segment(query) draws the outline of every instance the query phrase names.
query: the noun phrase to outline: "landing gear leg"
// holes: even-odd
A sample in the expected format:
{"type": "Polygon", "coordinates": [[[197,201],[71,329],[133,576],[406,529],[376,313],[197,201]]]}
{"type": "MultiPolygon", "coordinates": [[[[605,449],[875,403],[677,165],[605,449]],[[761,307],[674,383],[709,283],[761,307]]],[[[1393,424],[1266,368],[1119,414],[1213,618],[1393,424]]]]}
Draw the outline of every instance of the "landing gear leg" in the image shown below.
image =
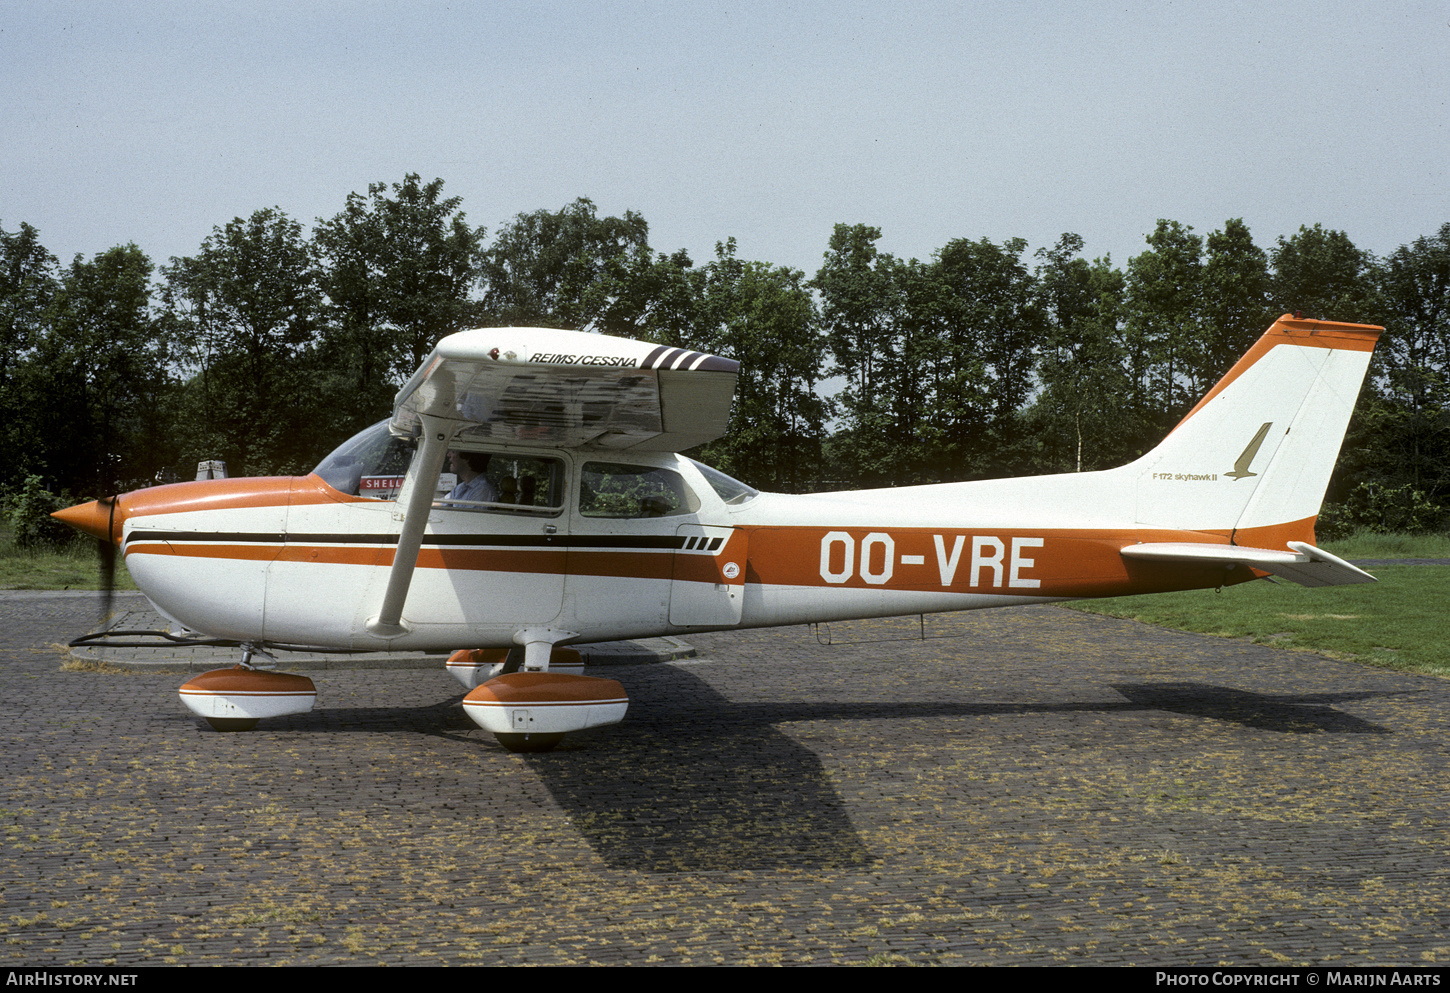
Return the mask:
{"type": "Polygon", "coordinates": [[[245,642],[242,646],[242,658],[239,664],[241,668],[252,670],[267,670],[276,669],[277,661],[274,655],[264,650],[261,646],[245,642]],[[266,662],[253,662],[257,656],[261,656],[266,662]]]}
{"type": "MultiPolygon", "coordinates": [[[[495,738],[504,748],[515,753],[540,753],[550,751],[560,743],[565,735],[561,732],[553,733],[525,732],[495,732],[495,738]]],[[[532,641],[525,644],[523,653],[524,657],[520,671],[528,673],[548,673],[551,664],[553,649],[552,643],[545,641],[532,641]]]]}
{"type": "Polygon", "coordinates": [[[543,673],[549,671],[553,649],[553,643],[545,641],[532,641],[525,644],[522,671],[543,673]]]}

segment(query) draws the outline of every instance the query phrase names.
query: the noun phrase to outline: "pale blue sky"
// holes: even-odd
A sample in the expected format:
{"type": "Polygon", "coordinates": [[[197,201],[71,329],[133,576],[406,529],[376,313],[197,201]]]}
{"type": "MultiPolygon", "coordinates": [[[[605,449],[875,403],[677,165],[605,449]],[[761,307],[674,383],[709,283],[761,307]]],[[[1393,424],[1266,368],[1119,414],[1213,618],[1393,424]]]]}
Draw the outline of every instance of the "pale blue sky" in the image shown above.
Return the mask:
{"type": "Polygon", "coordinates": [[[652,246],[707,260],[716,241],[736,236],[740,255],[815,272],[835,222],[881,226],[883,250],[924,258],[954,237],[1026,238],[1035,250],[1069,229],[1085,237],[1087,253],[1123,263],[1162,216],[1206,232],[1242,215],[1262,247],[1314,221],[1346,231],[1360,246],[1383,254],[1450,221],[1450,4],[1390,2],[652,3],[124,3],[0,0],[0,225],[11,231],[27,220],[62,261],[133,240],[156,261],[194,252],[213,226],[274,204],[307,225],[338,212],[349,192],[415,172],[463,198],[470,221],[492,230],[514,214],[592,197],[604,214],[636,209],[650,222],[652,246]]]}

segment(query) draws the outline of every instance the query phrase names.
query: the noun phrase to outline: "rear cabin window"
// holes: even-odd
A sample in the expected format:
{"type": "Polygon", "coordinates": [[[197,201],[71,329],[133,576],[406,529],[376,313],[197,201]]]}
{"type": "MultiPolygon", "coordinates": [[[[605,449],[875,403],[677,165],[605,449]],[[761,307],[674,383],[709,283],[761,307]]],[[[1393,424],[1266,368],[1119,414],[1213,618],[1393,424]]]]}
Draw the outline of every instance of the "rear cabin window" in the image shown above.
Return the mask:
{"type": "Polygon", "coordinates": [[[733,506],[741,505],[759,495],[758,490],[698,461],[690,460],[725,504],[733,506]]]}
{"type": "Polygon", "coordinates": [[[580,496],[580,513],[582,517],[626,519],[664,517],[689,514],[698,511],[700,503],[679,474],[668,469],[613,463],[591,462],[585,464],[581,473],[580,496]]]}

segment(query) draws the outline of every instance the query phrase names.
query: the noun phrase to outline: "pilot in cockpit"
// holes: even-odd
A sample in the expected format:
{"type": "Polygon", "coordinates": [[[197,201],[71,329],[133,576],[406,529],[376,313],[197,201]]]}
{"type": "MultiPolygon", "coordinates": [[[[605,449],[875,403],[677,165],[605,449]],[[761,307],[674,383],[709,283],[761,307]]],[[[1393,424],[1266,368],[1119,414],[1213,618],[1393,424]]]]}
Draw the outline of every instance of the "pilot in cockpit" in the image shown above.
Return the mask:
{"type": "Polygon", "coordinates": [[[458,483],[443,499],[447,501],[457,500],[462,501],[497,502],[498,496],[492,484],[485,474],[489,465],[490,457],[489,453],[457,451],[450,451],[448,455],[451,467],[458,479],[458,483]]]}

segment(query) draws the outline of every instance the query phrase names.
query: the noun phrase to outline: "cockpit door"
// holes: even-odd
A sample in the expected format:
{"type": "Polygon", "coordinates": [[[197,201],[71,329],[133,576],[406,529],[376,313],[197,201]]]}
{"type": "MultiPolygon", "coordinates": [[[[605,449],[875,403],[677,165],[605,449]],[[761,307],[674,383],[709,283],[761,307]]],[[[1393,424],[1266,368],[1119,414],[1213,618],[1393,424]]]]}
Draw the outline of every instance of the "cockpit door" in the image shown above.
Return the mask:
{"type": "MultiPolygon", "coordinates": [[[[465,484],[435,500],[419,555],[415,587],[423,576],[425,595],[461,612],[469,624],[483,632],[500,625],[548,623],[558,617],[563,603],[567,549],[566,462],[553,454],[510,451],[472,452],[476,457],[472,491],[465,484]]],[[[420,597],[421,602],[408,608],[417,615],[430,601],[420,597]]]]}

